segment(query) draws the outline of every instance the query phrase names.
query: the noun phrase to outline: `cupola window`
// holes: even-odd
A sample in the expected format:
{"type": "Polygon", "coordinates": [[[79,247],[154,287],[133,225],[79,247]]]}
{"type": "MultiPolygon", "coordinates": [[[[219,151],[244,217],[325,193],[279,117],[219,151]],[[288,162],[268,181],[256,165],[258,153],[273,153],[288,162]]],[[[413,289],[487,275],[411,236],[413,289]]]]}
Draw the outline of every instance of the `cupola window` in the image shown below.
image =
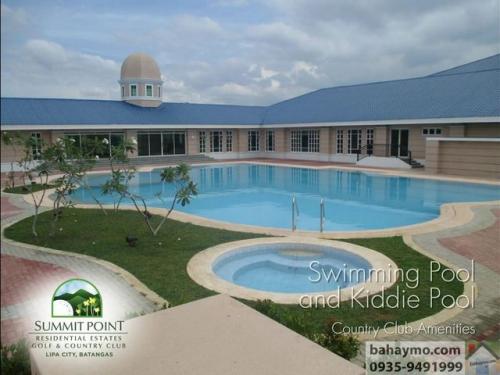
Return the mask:
{"type": "Polygon", "coordinates": [[[135,85],[130,85],[130,96],[137,96],[137,85],[133,84],[135,85]]]}
{"type": "Polygon", "coordinates": [[[151,97],[153,96],[153,86],[151,85],[147,85],[145,86],[146,88],[146,96],[151,97]]]}

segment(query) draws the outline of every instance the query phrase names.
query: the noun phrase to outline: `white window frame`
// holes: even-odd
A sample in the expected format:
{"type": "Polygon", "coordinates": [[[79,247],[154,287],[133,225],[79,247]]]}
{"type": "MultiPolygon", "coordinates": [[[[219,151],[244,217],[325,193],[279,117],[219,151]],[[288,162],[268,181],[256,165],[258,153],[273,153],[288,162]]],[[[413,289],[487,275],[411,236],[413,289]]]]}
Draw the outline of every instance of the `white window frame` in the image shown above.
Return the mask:
{"type": "Polygon", "coordinates": [[[136,84],[130,84],[129,87],[129,96],[132,97],[137,97],[138,95],[138,85],[136,84]],[[132,87],[135,87],[135,95],[132,94],[132,87]]]}
{"type": "Polygon", "coordinates": [[[366,144],[369,145],[369,144],[373,145],[374,139],[374,130],[373,128],[369,128],[367,129],[366,130],[366,144]]]}
{"type": "Polygon", "coordinates": [[[33,132],[32,134],[31,132],[31,137],[36,140],[33,144],[32,147],[32,152],[33,158],[34,160],[38,160],[40,158],[42,149],[41,150],[42,142],[42,137],[40,132],[33,132]]]}
{"type": "Polygon", "coordinates": [[[320,131],[317,129],[295,129],[291,131],[290,140],[290,151],[298,153],[319,153],[320,135],[320,131]],[[302,138],[304,135],[307,136],[307,143],[306,150],[303,150],[302,145],[302,138]]]}
{"type": "Polygon", "coordinates": [[[344,152],[344,130],[342,129],[337,129],[336,134],[336,153],[343,154],[344,152]]]}
{"type": "Polygon", "coordinates": [[[223,152],[223,132],[219,130],[215,130],[217,131],[210,131],[210,143],[209,148],[210,146],[210,152],[223,152]],[[214,141],[216,135],[218,136],[218,140],[217,145],[214,141]]]}
{"type": "Polygon", "coordinates": [[[362,129],[348,129],[348,148],[347,150],[348,154],[355,154],[357,150],[361,149],[362,139],[362,129]],[[357,144],[355,145],[352,144],[352,135],[354,134],[357,133],[357,144]]]}
{"type": "Polygon", "coordinates": [[[431,136],[442,135],[442,128],[438,127],[434,127],[430,128],[422,128],[422,135],[425,136],[431,136]]]}
{"type": "Polygon", "coordinates": [[[260,132],[257,130],[251,130],[249,131],[248,132],[248,152],[258,152],[260,149],[260,132]],[[255,146],[252,146],[252,142],[251,142],[253,134],[255,137],[255,146]]]}
{"type": "Polygon", "coordinates": [[[206,132],[204,131],[200,131],[199,134],[199,152],[202,153],[206,153],[206,132]]]}
{"type": "Polygon", "coordinates": [[[275,130],[266,130],[266,152],[275,152],[276,135],[275,130]],[[272,141],[271,139],[271,144],[269,144],[269,138],[271,135],[272,141]]]}
{"type": "Polygon", "coordinates": [[[145,87],[145,91],[144,93],[146,97],[152,97],[154,96],[153,85],[151,84],[146,84],[145,87]],[[152,89],[151,90],[151,95],[148,95],[148,88],[152,89]]]}
{"type": "Polygon", "coordinates": [[[233,133],[231,130],[227,130],[226,133],[226,152],[232,152],[233,150],[233,133]]]}

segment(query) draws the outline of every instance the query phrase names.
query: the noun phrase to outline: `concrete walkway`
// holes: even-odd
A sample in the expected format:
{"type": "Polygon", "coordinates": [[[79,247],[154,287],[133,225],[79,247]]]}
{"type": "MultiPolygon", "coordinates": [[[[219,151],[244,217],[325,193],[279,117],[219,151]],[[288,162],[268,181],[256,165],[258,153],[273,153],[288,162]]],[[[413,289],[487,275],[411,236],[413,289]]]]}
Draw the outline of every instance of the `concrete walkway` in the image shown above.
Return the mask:
{"type": "MultiPolygon", "coordinates": [[[[52,294],[59,284],[71,278],[82,278],[90,281],[104,289],[107,296],[100,290],[103,300],[107,300],[108,312],[120,312],[122,316],[114,314],[114,318],[125,318],[143,314],[158,310],[159,306],[150,299],[145,297],[132,283],[113,270],[97,262],[77,256],[45,252],[28,245],[14,244],[7,240],[2,235],[1,250],[2,267],[1,272],[1,344],[13,343],[23,337],[32,325],[33,318],[40,312],[42,305],[44,311],[50,311],[50,300],[46,296],[52,294]],[[40,295],[46,298],[41,300],[40,295]]],[[[1,200],[2,206],[2,228],[12,222],[32,215],[33,208],[28,204],[24,202],[21,196],[9,194],[2,194],[1,200]]]]}
{"type": "MultiPolygon", "coordinates": [[[[368,340],[435,341],[500,340],[500,273],[498,272],[500,243],[500,207],[496,205],[479,205],[472,208],[474,215],[473,220],[464,225],[437,231],[407,236],[404,241],[415,247],[419,248],[431,255],[457,267],[472,271],[472,260],[474,260],[474,268],[476,295],[474,308],[463,309],[460,313],[443,322],[435,324],[436,327],[449,327],[455,324],[472,326],[476,329],[474,334],[457,333],[435,334],[406,334],[394,335],[368,340]]],[[[364,363],[365,359],[364,345],[362,345],[361,352],[354,362],[359,364],[364,363]]]]}

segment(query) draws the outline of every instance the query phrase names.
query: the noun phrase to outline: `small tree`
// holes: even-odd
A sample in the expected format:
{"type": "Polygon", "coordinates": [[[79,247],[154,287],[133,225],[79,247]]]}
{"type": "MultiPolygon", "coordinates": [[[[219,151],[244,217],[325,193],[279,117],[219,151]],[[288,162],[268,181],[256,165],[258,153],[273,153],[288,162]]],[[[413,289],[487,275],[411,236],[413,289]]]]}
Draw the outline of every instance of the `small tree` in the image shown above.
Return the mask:
{"type": "MultiPolygon", "coordinates": [[[[21,138],[21,133],[17,132],[2,132],[2,142],[4,146],[12,148],[15,156],[17,153],[17,147],[23,142],[20,142],[21,138]]],[[[14,188],[15,186],[15,173],[14,166],[15,162],[13,159],[10,163],[10,170],[7,174],[7,187],[14,188]]]]}
{"type": "MultiPolygon", "coordinates": [[[[79,186],[91,190],[88,186],[86,177],[88,171],[94,167],[96,160],[96,155],[107,149],[105,142],[97,139],[87,139],[83,145],[76,145],[76,141],[71,138],[58,138],[56,142],[46,149],[43,153],[43,162],[39,168],[57,171],[62,175],[58,180],[58,185],[55,190],[55,195],[52,208],[53,216],[50,234],[54,236],[56,225],[62,215],[64,208],[75,206],[70,196],[79,186]]],[[[91,193],[92,197],[100,207],[105,214],[106,213],[102,205],[92,192],[91,193]]]]}
{"type": "MultiPolygon", "coordinates": [[[[151,219],[153,215],[149,212],[147,204],[143,197],[129,191],[129,182],[135,175],[135,170],[127,169],[116,169],[112,171],[110,179],[103,184],[102,189],[103,194],[119,194],[120,200],[127,199],[132,202],[135,209],[144,219],[147,226],[155,237],[164,224],[175,207],[176,203],[184,206],[190,203],[191,197],[197,195],[197,188],[189,176],[190,167],[183,163],[177,166],[165,168],[160,175],[163,182],[175,185],[175,193],[169,208],[158,224],[154,225],[151,219]]],[[[165,203],[159,192],[156,196],[164,203],[165,203]]]]}
{"type": "MultiPolygon", "coordinates": [[[[42,157],[42,153],[34,154],[33,149],[42,149],[43,145],[41,140],[25,133],[17,132],[3,132],[2,139],[4,145],[12,147],[16,154],[19,150],[21,154],[17,164],[20,170],[23,189],[30,194],[32,200],[34,205],[34,214],[32,224],[32,233],[35,237],[39,235],[36,228],[39,211],[45,197],[48,186],[49,172],[43,165],[35,165],[42,157]],[[40,193],[34,194],[33,187],[37,179],[42,189],[40,193]]],[[[10,187],[15,187],[14,178],[15,174],[14,167],[14,163],[12,160],[11,165],[11,169],[9,173],[9,181],[10,187]]]]}

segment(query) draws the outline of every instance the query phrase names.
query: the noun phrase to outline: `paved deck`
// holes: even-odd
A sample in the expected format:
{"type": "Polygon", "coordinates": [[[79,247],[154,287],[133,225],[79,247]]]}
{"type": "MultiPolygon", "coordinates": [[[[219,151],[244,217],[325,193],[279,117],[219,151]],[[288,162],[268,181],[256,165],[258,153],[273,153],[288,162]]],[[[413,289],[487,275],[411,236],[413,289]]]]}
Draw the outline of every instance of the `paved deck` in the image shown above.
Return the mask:
{"type": "MultiPolygon", "coordinates": [[[[457,324],[474,326],[477,331],[473,334],[419,334],[393,335],[376,339],[384,341],[389,340],[413,341],[414,340],[433,341],[500,340],[500,295],[498,291],[500,284],[500,277],[498,256],[500,239],[500,207],[493,205],[481,205],[473,208],[474,216],[473,221],[461,226],[410,236],[412,241],[428,253],[460,268],[472,270],[471,260],[475,261],[475,281],[477,292],[474,308],[465,309],[452,318],[437,324],[435,326],[447,327],[457,324]]],[[[364,345],[361,352],[356,359],[355,363],[364,363],[364,345]]]]}
{"type": "MultiPolygon", "coordinates": [[[[70,278],[83,278],[92,282],[101,288],[100,292],[107,301],[107,306],[114,307],[114,311],[121,311],[123,316],[116,316],[122,318],[155,311],[159,308],[150,300],[146,298],[134,288],[123,278],[96,262],[67,255],[53,254],[43,252],[21,244],[15,245],[5,242],[2,237],[1,250],[1,338],[2,345],[15,342],[24,337],[32,325],[34,317],[38,317],[40,313],[50,314],[50,298],[59,284],[70,278]]],[[[2,227],[13,221],[32,214],[32,208],[22,200],[22,196],[2,196],[2,227]]],[[[113,312],[108,307],[108,312],[113,312]]]]}
{"type": "Polygon", "coordinates": [[[136,374],[223,375],[227,374],[250,375],[303,375],[307,374],[324,375],[339,374],[350,375],[366,373],[363,369],[334,354],[240,302],[225,295],[216,295],[152,314],[130,320],[127,324],[128,338],[127,349],[106,360],[100,359],[89,359],[45,358],[43,351],[34,351],[33,360],[38,370],[34,374],[41,375],[58,373],[85,374],[136,374]]]}

